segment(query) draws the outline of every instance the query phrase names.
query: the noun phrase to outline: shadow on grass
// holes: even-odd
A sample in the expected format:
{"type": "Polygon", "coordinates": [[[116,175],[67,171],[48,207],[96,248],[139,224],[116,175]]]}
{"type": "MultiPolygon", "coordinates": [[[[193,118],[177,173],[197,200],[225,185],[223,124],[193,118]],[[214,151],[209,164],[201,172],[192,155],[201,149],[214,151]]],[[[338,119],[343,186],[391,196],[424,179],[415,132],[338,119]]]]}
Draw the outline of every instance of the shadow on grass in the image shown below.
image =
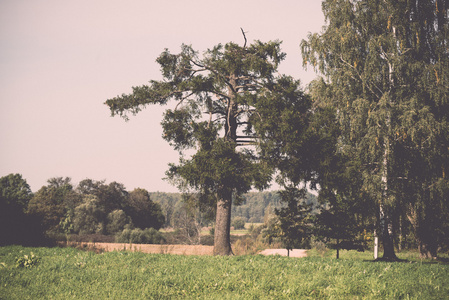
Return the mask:
{"type": "Polygon", "coordinates": [[[381,258],[370,260],[363,260],[366,262],[388,262],[407,263],[411,263],[430,264],[434,264],[449,265],[449,258],[438,257],[437,259],[420,259],[422,260],[417,259],[413,260],[407,259],[401,259],[397,257],[393,259],[389,258],[381,258]]]}

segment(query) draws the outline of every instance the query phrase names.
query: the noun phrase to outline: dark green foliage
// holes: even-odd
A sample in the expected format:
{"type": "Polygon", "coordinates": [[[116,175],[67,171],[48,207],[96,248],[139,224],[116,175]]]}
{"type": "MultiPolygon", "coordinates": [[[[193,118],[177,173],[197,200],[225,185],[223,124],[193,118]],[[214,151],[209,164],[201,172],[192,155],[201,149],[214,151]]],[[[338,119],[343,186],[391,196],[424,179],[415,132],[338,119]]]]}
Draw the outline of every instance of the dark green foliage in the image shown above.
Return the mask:
{"type": "Polygon", "coordinates": [[[141,229],[149,228],[153,228],[157,230],[161,228],[164,224],[165,220],[160,204],[152,201],[148,192],[144,189],[137,188],[130,192],[127,197],[125,210],[128,216],[130,216],[132,221],[133,225],[141,229]]]}
{"type": "Polygon", "coordinates": [[[314,168],[313,164],[318,161],[313,158],[313,155],[318,155],[317,147],[313,145],[319,140],[309,128],[311,113],[311,99],[298,89],[299,81],[295,81],[289,77],[282,77],[274,88],[280,95],[275,93],[271,93],[264,97],[257,103],[257,107],[260,114],[261,118],[254,117],[254,126],[257,130],[263,141],[260,145],[265,156],[270,158],[269,160],[280,172],[279,178],[281,182],[287,179],[296,183],[312,180],[314,168]]]}
{"type": "Polygon", "coordinates": [[[74,208],[81,202],[81,198],[74,190],[69,178],[52,178],[48,180],[48,185],[41,188],[33,196],[28,205],[28,213],[41,221],[44,231],[49,232],[57,232],[61,230],[60,225],[68,212],[73,213],[74,208]]]}
{"type": "Polygon", "coordinates": [[[291,187],[279,192],[281,199],[281,201],[285,206],[275,210],[276,215],[279,228],[279,234],[284,246],[288,251],[297,248],[303,248],[306,241],[311,238],[313,218],[311,205],[305,203],[306,191],[291,187]]]}
{"type": "Polygon", "coordinates": [[[143,189],[136,189],[128,193],[122,183],[113,182],[105,185],[104,181],[97,181],[89,179],[85,179],[78,184],[77,192],[83,196],[83,202],[75,208],[73,221],[75,226],[75,231],[83,234],[102,233],[108,233],[113,234],[118,231],[122,231],[125,227],[134,226],[143,229],[152,227],[157,229],[161,228],[164,223],[164,217],[160,205],[151,200],[147,191],[143,189]]]}
{"type": "Polygon", "coordinates": [[[106,214],[114,210],[119,209],[123,209],[125,204],[128,193],[124,185],[120,183],[114,182],[107,184],[103,181],[97,181],[90,179],[83,179],[78,185],[77,190],[79,194],[86,195],[94,195],[98,200],[98,204],[100,209],[104,211],[106,214]]]}
{"type": "Polygon", "coordinates": [[[25,179],[22,178],[21,174],[10,174],[0,178],[0,203],[2,206],[2,212],[7,207],[11,207],[11,209],[18,210],[25,212],[29,201],[31,199],[32,195],[30,188],[25,179]]]}
{"type": "Polygon", "coordinates": [[[366,209],[360,205],[361,201],[350,201],[347,199],[341,199],[339,194],[327,198],[327,203],[321,207],[321,211],[316,218],[314,232],[317,239],[325,242],[329,247],[337,249],[337,258],[339,258],[339,250],[342,249],[353,250],[351,249],[364,250],[365,246],[365,241],[361,240],[362,232],[368,228],[361,220],[363,215],[362,211],[366,209]]]}
{"type": "Polygon", "coordinates": [[[105,212],[98,199],[95,195],[85,195],[83,198],[83,203],[77,206],[74,211],[74,216],[73,220],[74,228],[75,232],[82,234],[92,234],[96,233],[101,234],[105,233],[105,225],[106,221],[104,218],[105,212]]]}
{"type": "Polygon", "coordinates": [[[322,33],[312,34],[301,44],[305,64],[309,63],[326,77],[326,81],[320,80],[312,84],[312,94],[314,101],[325,107],[336,108],[336,117],[340,130],[336,152],[347,162],[355,162],[359,175],[354,182],[361,194],[357,195],[339,190],[339,196],[350,201],[357,199],[366,199],[377,206],[376,218],[384,246],[384,256],[394,259],[393,234],[399,216],[410,220],[424,256],[435,255],[439,237],[438,229],[444,222],[437,224],[447,210],[447,180],[445,176],[449,156],[448,131],[449,59],[447,43],[449,39],[448,2],[439,0],[423,1],[377,1],[373,0],[355,1],[323,1],[323,10],[327,23],[322,33]]]}
{"type": "Polygon", "coordinates": [[[131,218],[125,214],[126,213],[122,210],[115,210],[108,214],[107,220],[107,233],[110,234],[116,234],[116,233],[125,229],[125,227],[131,227],[132,225],[131,218]]]}
{"type": "Polygon", "coordinates": [[[27,254],[24,255],[16,258],[16,267],[19,268],[30,268],[37,265],[41,259],[32,252],[29,255],[27,254]]]}
{"type": "Polygon", "coordinates": [[[162,234],[157,230],[153,228],[140,229],[139,227],[134,229],[125,229],[120,233],[116,234],[116,242],[121,243],[145,244],[160,244],[164,242],[164,238],[162,234]]]}
{"type": "Polygon", "coordinates": [[[17,242],[21,240],[21,236],[26,232],[22,229],[27,217],[26,217],[25,213],[28,202],[32,196],[30,188],[26,181],[22,177],[20,174],[11,174],[0,178],[0,244],[3,245],[17,242]]]}
{"type": "Polygon", "coordinates": [[[20,174],[10,174],[0,178],[0,245],[16,244],[27,245],[41,245],[44,241],[39,220],[32,216],[26,214],[28,203],[33,196],[29,186],[26,181],[20,174]]]}
{"type": "MultiPolygon", "coordinates": [[[[170,99],[177,102],[175,109],[167,109],[162,122],[164,137],[176,150],[182,151],[196,147],[196,153],[189,158],[181,157],[179,165],[171,164],[166,176],[182,190],[191,192],[200,196],[196,198],[201,211],[216,205],[215,249],[217,254],[230,254],[229,232],[231,216],[232,198],[239,199],[241,195],[253,188],[262,189],[268,186],[275,168],[286,162],[287,149],[279,146],[281,136],[303,129],[294,127],[307,123],[307,118],[303,120],[310,106],[308,100],[299,89],[299,82],[287,76],[277,75],[278,64],[285,58],[278,41],[263,43],[256,40],[252,45],[242,47],[234,43],[220,44],[204,52],[201,57],[191,46],[182,45],[180,54],[173,54],[166,50],[157,58],[164,80],[160,81],[150,81],[150,85],[133,88],[133,93],[129,95],[121,95],[106,101],[113,116],[118,115],[128,119],[127,113],[135,114],[148,104],[166,104],[170,99]],[[281,108],[282,117],[292,114],[283,124],[282,132],[277,133],[277,140],[272,139],[279,128],[270,126],[278,124],[279,119],[278,112],[272,110],[277,107],[281,108]],[[255,145],[238,151],[237,146],[255,145]]],[[[295,170],[304,172],[302,165],[295,170]]]]}
{"type": "Polygon", "coordinates": [[[124,229],[134,227],[131,218],[136,220],[134,225],[139,226],[144,229],[152,226],[158,229],[164,224],[164,217],[160,205],[150,200],[148,192],[142,189],[137,189],[129,194],[121,183],[114,182],[107,184],[102,181],[96,181],[89,179],[82,180],[77,188],[73,189],[70,178],[52,178],[48,180],[48,185],[43,187],[33,195],[25,181],[19,174],[12,174],[0,179],[1,184],[0,189],[1,195],[0,208],[0,244],[7,244],[40,245],[48,243],[48,237],[60,240],[63,233],[66,239],[77,239],[73,234],[90,235],[114,234],[124,229]]]}

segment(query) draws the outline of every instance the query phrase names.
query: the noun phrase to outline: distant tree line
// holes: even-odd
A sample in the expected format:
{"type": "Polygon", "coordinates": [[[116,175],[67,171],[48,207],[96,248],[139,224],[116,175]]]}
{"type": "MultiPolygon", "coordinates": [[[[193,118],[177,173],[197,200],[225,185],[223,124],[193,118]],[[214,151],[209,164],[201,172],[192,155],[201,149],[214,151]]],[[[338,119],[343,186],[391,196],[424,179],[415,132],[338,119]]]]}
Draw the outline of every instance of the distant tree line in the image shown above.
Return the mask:
{"type": "MultiPolygon", "coordinates": [[[[158,230],[163,227],[174,229],[172,240],[167,241],[195,244],[213,244],[214,214],[213,206],[208,210],[200,209],[196,204],[195,196],[178,193],[151,192],[138,188],[128,193],[123,184],[115,182],[108,183],[87,179],[74,186],[69,178],[52,178],[35,193],[31,192],[30,187],[20,174],[10,174],[0,178],[0,244],[38,245],[55,238],[94,235],[115,237],[115,242],[150,243],[168,242],[164,239],[170,237],[170,233],[161,234],[158,230]],[[211,237],[204,236],[204,227],[210,227],[211,237]]],[[[287,249],[312,247],[316,242],[323,242],[330,248],[363,250],[372,246],[373,240],[372,230],[375,220],[366,215],[370,211],[359,202],[350,202],[340,198],[334,199],[338,205],[333,205],[304,190],[289,189],[278,191],[254,192],[243,194],[233,208],[232,226],[236,229],[241,229],[248,223],[261,223],[250,227],[250,236],[267,244],[281,244],[287,249]]],[[[416,248],[418,242],[415,238],[412,225],[403,221],[396,223],[399,229],[395,236],[395,247],[400,248],[416,248]]],[[[442,241],[440,250],[448,250],[449,243],[442,241]]]]}
{"type": "MultiPolygon", "coordinates": [[[[180,193],[149,192],[144,189],[138,188],[128,192],[123,184],[116,182],[108,183],[85,178],[76,185],[67,177],[58,177],[50,179],[34,194],[21,174],[10,174],[0,178],[0,243],[40,244],[49,236],[92,235],[115,235],[120,242],[129,240],[137,243],[143,236],[154,235],[153,231],[142,231],[151,228],[158,231],[161,227],[167,227],[182,231],[195,244],[202,227],[208,226],[213,227],[213,209],[208,212],[200,211],[193,200],[180,193]]],[[[247,223],[265,223],[282,205],[278,191],[274,191],[246,193],[233,208],[233,220],[238,228],[247,223]]],[[[318,208],[317,197],[309,193],[306,202],[318,208]]],[[[160,242],[162,238],[158,237],[149,239],[160,242]]]]}
{"type": "Polygon", "coordinates": [[[73,185],[70,178],[57,177],[49,179],[47,185],[40,188],[36,193],[32,193],[25,179],[19,174],[12,174],[0,178],[0,244],[21,243],[41,243],[45,237],[64,234],[68,236],[72,234],[92,234],[115,235],[125,230],[152,228],[158,230],[164,225],[165,219],[160,205],[151,200],[148,191],[138,188],[128,193],[123,184],[115,182],[107,183],[90,179],[82,180],[77,186],[73,185]]]}

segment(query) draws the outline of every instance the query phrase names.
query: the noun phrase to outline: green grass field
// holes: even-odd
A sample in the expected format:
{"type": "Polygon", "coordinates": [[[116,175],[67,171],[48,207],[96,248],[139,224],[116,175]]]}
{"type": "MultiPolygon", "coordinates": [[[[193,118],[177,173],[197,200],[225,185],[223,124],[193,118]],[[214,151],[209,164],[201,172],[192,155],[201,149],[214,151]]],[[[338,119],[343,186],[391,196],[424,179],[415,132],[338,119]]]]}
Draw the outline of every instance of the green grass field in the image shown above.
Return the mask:
{"type": "Polygon", "coordinates": [[[368,253],[360,255],[351,251],[344,251],[340,260],[328,257],[322,257],[312,251],[312,257],[302,258],[291,258],[276,256],[242,256],[224,257],[202,256],[185,256],[123,252],[113,252],[98,254],[67,248],[27,248],[16,246],[0,247],[0,299],[7,299],[316,299],[449,299],[449,265],[427,261],[389,262],[372,262],[368,253]],[[27,267],[16,267],[16,260],[32,253],[38,258],[37,264],[27,267]]]}

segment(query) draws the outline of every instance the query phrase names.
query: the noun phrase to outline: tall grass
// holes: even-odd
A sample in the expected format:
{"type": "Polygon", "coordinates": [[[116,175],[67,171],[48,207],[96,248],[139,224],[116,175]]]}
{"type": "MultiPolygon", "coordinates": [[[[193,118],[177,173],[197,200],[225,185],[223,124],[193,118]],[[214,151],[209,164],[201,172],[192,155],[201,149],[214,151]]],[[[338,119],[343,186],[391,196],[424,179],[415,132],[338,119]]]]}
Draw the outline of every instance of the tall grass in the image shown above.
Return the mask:
{"type": "Polygon", "coordinates": [[[403,262],[397,263],[373,262],[362,259],[337,259],[317,256],[297,259],[277,256],[242,256],[224,257],[202,256],[186,256],[121,252],[113,252],[98,254],[67,248],[27,248],[13,246],[0,248],[0,299],[196,299],[311,299],[320,298],[355,299],[359,298],[378,299],[447,299],[449,292],[449,265],[426,262],[403,262]],[[29,268],[16,267],[16,260],[32,252],[40,259],[37,264],[29,268]]]}

